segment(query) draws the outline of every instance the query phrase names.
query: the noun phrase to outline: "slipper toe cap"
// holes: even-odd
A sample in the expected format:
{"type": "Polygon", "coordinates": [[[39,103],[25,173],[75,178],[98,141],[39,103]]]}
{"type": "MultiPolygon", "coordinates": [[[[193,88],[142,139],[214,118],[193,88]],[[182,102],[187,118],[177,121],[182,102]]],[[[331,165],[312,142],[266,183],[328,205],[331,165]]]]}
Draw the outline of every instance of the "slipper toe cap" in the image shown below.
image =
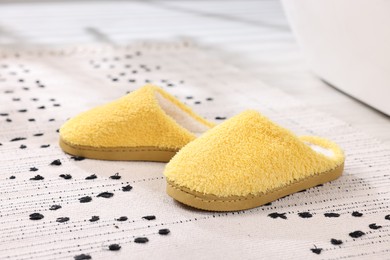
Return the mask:
{"type": "Polygon", "coordinates": [[[156,97],[156,93],[162,93],[173,101],[181,109],[181,103],[158,87],[148,85],[112,102],[92,109],[82,113],[67,121],[60,129],[60,136],[63,141],[73,145],[92,147],[154,147],[178,149],[185,145],[196,138],[194,134],[184,128],[162,110],[156,97]]]}
{"type": "MultiPolygon", "coordinates": [[[[344,155],[337,145],[330,145],[334,150],[334,156],[330,157],[317,153],[291,132],[277,125],[255,111],[250,110],[240,114],[217,126],[183,148],[167,165],[164,173],[168,180],[176,185],[204,194],[209,194],[222,197],[256,195],[260,193],[266,193],[317,173],[325,172],[342,164],[344,160],[344,155]]],[[[331,144],[324,139],[323,143],[331,144]]],[[[312,139],[306,137],[306,141],[312,139]]]]}

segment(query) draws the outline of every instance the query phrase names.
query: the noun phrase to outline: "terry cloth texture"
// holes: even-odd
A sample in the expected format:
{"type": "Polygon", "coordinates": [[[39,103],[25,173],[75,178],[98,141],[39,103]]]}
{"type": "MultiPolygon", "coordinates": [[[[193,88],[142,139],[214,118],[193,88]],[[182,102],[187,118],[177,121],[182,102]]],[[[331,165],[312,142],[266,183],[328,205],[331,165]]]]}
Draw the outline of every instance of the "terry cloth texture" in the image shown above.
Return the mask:
{"type": "Polygon", "coordinates": [[[192,190],[206,194],[210,194],[222,197],[256,195],[276,189],[315,174],[322,173],[336,168],[344,162],[344,154],[336,144],[321,138],[315,137],[300,139],[288,130],[279,126],[257,112],[252,110],[248,110],[230,119],[207,132],[199,138],[190,143],[171,159],[167,165],[164,173],[168,180],[173,181],[176,185],[183,186],[192,190]],[[333,152],[332,156],[329,157],[315,151],[303,141],[311,143],[333,152]]]}
{"type": "Polygon", "coordinates": [[[60,129],[60,135],[63,140],[69,144],[92,147],[153,147],[179,149],[196,138],[196,133],[204,131],[213,126],[214,124],[207,121],[197,115],[188,107],[160,88],[149,84],[119,99],[105,105],[99,106],[88,111],[80,114],[66,122],[60,129]],[[183,121],[183,125],[179,124],[183,121]],[[175,121],[177,118],[179,122],[175,121]]]}
{"type": "MultiPolygon", "coordinates": [[[[348,124],[311,108],[277,89],[260,82],[258,73],[251,73],[251,67],[239,65],[226,54],[217,55],[212,50],[178,42],[159,43],[152,42],[113,48],[98,46],[29,51],[0,52],[0,259],[22,260],[35,259],[61,260],[67,259],[194,259],[387,259],[389,254],[390,209],[390,149],[373,138],[357,131],[348,124]],[[66,155],[58,146],[59,127],[80,112],[108,103],[136,90],[148,80],[189,105],[195,112],[208,120],[214,120],[218,123],[252,107],[280,125],[299,135],[321,136],[338,144],[344,149],[346,155],[345,172],[339,179],[283,198],[261,207],[245,211],[219,213],[194,210],[175,201],[166,194],[166,181],[163,175],[165,163],[100,161],[66,155]],[[134,243],[136,238],[148,238],[147,243],[134,243]],[[332,239],[343,241],[341,245],[332,244],[332,239]]],[[[287,64],[284,71],[292,80],[301,69],[287,62],[282,46],[273,50],[267,57],[274,59],[274,55],[287,64]]],[[[231,156],[243,156],[236,152],[231,156]]]]}

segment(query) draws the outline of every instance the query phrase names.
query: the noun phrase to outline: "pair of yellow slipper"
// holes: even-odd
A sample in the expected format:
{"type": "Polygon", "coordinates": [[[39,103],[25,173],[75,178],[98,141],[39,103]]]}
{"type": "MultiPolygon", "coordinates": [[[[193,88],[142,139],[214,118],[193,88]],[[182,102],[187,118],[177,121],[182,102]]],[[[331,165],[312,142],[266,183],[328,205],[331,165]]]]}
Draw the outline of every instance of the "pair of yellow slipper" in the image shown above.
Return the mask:
{"type": "Polygon", "coordinates": [[[342,174],[345,160],[342,150],[335,144],[323,138],[311,136],[298,137],[291,132],[274,123],[256,111],[248,110],[216,126],[194,113],[191,109],[163,90],[155,86],[147,85],[115,101],[80,114],[66,122],[60,129],[60,146],[67,153],[88,158],[108,160],[135,160],[168,162],[164,172],[167,182],[167,194],[178,201],[196,208],[213,211],[227,211],[242,210],[260,206],[290,194],[336,179],[342,174]]]}

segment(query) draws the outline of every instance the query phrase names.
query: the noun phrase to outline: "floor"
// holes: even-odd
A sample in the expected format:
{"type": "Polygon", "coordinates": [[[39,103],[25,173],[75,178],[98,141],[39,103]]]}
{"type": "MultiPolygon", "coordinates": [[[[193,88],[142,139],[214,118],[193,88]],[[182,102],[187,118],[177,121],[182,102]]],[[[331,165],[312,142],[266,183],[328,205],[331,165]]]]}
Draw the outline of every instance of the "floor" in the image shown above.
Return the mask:
{"type": "Polygon", "coordinates": [[[385,259],[389,255],[390,231],[390,146],[383,145],[363,132],[367,132],[389,145],[389,119],[325,84],[308,71],[285,19],[280,2],[271,0],[253,1],[49,1],[0,1],[0,94],[0,259],[127,259],[131,256],[136,259],[150,258],[167,259],[312,259],[385,259]],[[208,119],[218,122],[248,108],[256,109],[296,133],[327,137],[343,147],[346,155],[345,170],[340,179],[283,198],[266,205],[246,211],[221,213],[198,211],[176,202],[167,195],[163,163],[92,160],[66,155],[58,146],[58,128],[69,118],[85,110],[121,96],[139,87],[140,82],[157,83],[208,119]],[[66,46],[66,48],[20,51],[21,46],[66,46]],[[150,239],[145,245],[137,243],[136,238],[150,239]],[[171,231],[168,236],[159,232],[166,229],[171,231]],[[9,52],[5,48],[17,49],[9,52]]]}
{"type": "Polygon", "coordinates": [[[390,118],[382,114],[338,91],[311,74],[305,63],[288,25],[280,2],[275,0],[248,0],[240,1],[234,0],[224,1],[214,0],[212,1],[67,1],[0,1],[0,44],[9,46],[30,45],[58,45],[99,43],[111,45],[121,45],[141,39],[152,39],[167,40],[175,38],[187,38],[216,51],[230,54],[236,65],[244,64],[252,66],[262,81],[303,101],[314,108],[330,114],[345,121],[358,129],[368,133],[385,143],[390,144],[390,118]]]}

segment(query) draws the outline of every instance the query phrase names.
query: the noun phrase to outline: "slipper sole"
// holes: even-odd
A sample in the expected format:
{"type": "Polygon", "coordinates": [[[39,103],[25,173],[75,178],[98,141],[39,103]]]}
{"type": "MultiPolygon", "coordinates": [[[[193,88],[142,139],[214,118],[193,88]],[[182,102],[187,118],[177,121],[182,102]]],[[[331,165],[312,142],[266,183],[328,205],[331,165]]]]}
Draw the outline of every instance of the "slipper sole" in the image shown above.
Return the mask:
{"type": "Polygon", "coordinates": [[[173,149],[165,149],[157,147],[93,147],[74,145],[68,143],[61,138],[60,139],[59,144],[63,151],[71,155],[84,157],[91,159],[107,160],[120,161],[147,161],[164,162],[168,162],[179,150],[173,149]]]}
{"type": "Polygon", "coordinates": [[[258,207],[286,196],[336,179],[341,176],[344,168],[344,163],[334,169],[318,174],[312,175],[303,179],[294,182],[290,184],[266,193],[258,194],[260,195],[219,197],[214,195],[204,194],[179,186],[168,180],[167,183],[167,194],[176,200],[191,207],[209,211],[238,211],[258,207]]]}

